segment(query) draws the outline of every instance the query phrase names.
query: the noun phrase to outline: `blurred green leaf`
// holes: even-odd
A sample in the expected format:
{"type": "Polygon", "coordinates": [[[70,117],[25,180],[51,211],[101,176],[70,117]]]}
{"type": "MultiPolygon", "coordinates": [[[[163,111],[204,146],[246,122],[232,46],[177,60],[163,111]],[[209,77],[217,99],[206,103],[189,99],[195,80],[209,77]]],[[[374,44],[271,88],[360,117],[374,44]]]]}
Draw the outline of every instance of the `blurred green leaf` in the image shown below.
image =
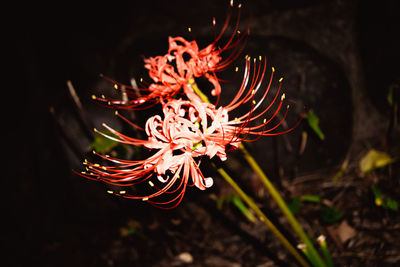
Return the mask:
{"type": "Polygon", "coordinates": [[[301,196],[301,201],[312,202],[316,203],[320,203],[320,201],[321,201],[319,196],[315,195],[305,195],[301,196]]]}
{"type": "Polygon", "coordinates": [[[222,210],[224,201],[225,201],[225,198],[223,197],[219,197],[216,202],[217,206],[218,211],[219,210],[222,210]]]}
{"type": "Polygon", "coordinates": [[[333,208],[328,206],[324,206],[321,211],[321,220],[325,223],[331,224],[336,222],[340,220],[342,217],[342,213],[336,209],[333,208]]]}
{"type": "Polygon", "coordinates": [[[337,182],[338,179],[343,176],[345,170],[341,168],[334,176],[332,179],[333,182],[337,182]]]}
{"type": "Polygon", "coordinates": [[[321,140],[324,140],[325,138],[325,136],[321,129],[320,130],[319,123],[319,118],[311,109],[306,116],[308,124],[310,127],[317,135],[321,140]]]}
{"type": "MultiPolygon", "coordinates": [[[[111,150],[119,144],[118,142],[110,139],[96,132],[95,133],[94,139],[93,141],[90,145],[90,148],[102,154],[110,152],[111,150]]],[[[106,130],[103,131],[103,133],[112,137],[116,137],[110,131],[106,130]]]]}
{"type": "Polygon", "coordinates": [[[398,211],[398,202],[387,196],[382,193],[381,192],[374,184],[371,188],[375,198],[375,203],[377,206],[381,206],[386,209],[389,209],[394,211],[398,211]]]}
{"type": "Polygon", "coordinates": [[[373,170],[377,168],[380,168],[392,163],[394,161],[393,160],[387,153],[378,151],[373,149],[371,149],[361,160],[359,165],[362,172],[366,174],[373,170]]]}
{"type": "Polygon", "coordinates": [[[301,200],[299,198],[295,197],[296,198],[293,198],[291,202],[288,205],[289,208],[293,215],[295,215],[298,211],[300,208],[302,204],[301,200]]]}
{"type": "Polygon", "coordinates": [[[394,211],[398,211],[398,202],[394,200],[389,197],[386,198],[385,206],[389,209],[393,210],[394,211]]]}
{"type": "Polygon", "coordinates": [[[375,202],[377,206],[381,206],[383,202],[383,196],[379,189],[374,185],[373,184],[372,188],[371,188],[375,198],[375,202]]]}
{"type": "Polygon", "coordinates": [[[300,197],[296,197],[292,198],[291,202],[287,204],[290,210],[294,215],[298,212],[301,207],[303,202],[307,202],[320,203],[320,197],[316,195],[303,195],[299,198],[300,197]]]}
{"type": "Polygon", "coordinates": [[[143,239],[145,239],[145,237],[142,231],[142,226],[140,222],[132,219],[128,221],[126,226],[120,228],[120,233],[122,237],[133,236],[137,236],[143,239]]]}
{"type": "Polygon", "coordinates": [[[234,195],[233,194],[231,200],[234,205],[239,209],[246,218],[252,222],[256,222],[257,220],[256,218],[250,211],[239,197],[240,196],[234,195]]]}
{"type": "Polygon", "coordinates": [[[256,222],[257,220],[255,216],[254,216],[243,202],[240,197],[235,194],[231,194],[225,197],[221,197],[217,199],[217,207],[220,211],[222,208],[224,203],[232,203],[235,207],[239,209],[242,214],[250,221],[252,222],[256,222]]]}

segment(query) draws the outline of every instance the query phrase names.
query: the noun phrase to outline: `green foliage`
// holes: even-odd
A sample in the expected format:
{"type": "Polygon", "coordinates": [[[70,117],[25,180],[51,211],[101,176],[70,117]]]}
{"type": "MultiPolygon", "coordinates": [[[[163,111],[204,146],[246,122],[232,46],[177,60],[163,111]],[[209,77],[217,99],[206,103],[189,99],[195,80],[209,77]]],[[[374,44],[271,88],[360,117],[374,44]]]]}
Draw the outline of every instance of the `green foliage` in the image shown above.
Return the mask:
{"type": "Polygon", "coordinates": [[[332,179],[333,182],[337,182],[339,178],[343,176],[345,170],[342,168],[334,175],[334,177],[332,179]]]}
{"type": "Polygon", "coordinates": [[[297,197],[294,197],[288,205],[289,208],[292,213],[293,214],[295,215],[298,211],[302,205],[302,204],[301,200],[297,197]]]}
{"type": "Polygon", "coordinates": [[[329,249],[326,242],[325,236],[321,235],[317,240],[319,244],[325,258],[325,261],[328,267],[332,267],[334,266],[330,251],[329,250],[329,249]]]}
{"type": "Polygon", "coordinates": [[[299,198],[300,197],[294,197],[288,205],[288,206],[290,210],[293,214],[296,214],[302,205],[303,202],[320,203],[320,197],[316,195],[309,195],[305,194],[307,195],[303,195],[299,198]]]}
{"type": "Polygon", "coordinates": [[[306,202],[320,203],[320,201],[321,201],[319,196],[315,195],[304,195],[302,196],[301,197],[301,201],[306,202]]]}
{"type": "Polygon", "coordinates": [[[389,197],[386,197],[386,201],[383,206],[385,208],[390,209],[394,211],[398,211],[398,202],[394,200],[389,197]]]}
{"type": "Polygon", "coordinates": [[[338,210],[332,207],[326,206],[324,205],[321,211],[321,218],[322,222],[329,224],[332,224],[338,221],[342,218],[342,213],[338,210]]]}
{"type": "Polygon", "coordinates": [[[334,176],[332,179],[333,182],[335,182],[341,177],[342,177],[346,170],[348,166],[349,160],[347,157],[346,158],[343,162],[340,169],[334,176]]]}
{"type": "Polygon", "coordinates": [[[299,210],[304,202],[319,203],[321,202],[320,197],[316,195],[309,195],[305,194],[307,195],[303,195],[299,198],[300,197],[294,197],[288,205],[289,208],[292,213],[293,214],[295,215],[299,210]]]}
{"type": "MultiPolygon", "coordinates": [[[[130,148],[126,145],[106,137],[99,133],[95,132],[94,140],[93,141],[90,145],[90,149],[94,150],[100,154],[104,154],[111,153],[111,155],[115,157],[115,156],[123,158],[128,154],[128,149],[130,148]]],[[[135,146],[134,148],[133,146],[134,153],[135,155],[139,155],[140,157],[140,148],[135,146]]],[[[117,137],[109,131],[105,130],[101,132],[111,137],[117,137]]]]}
{"type": "Polygon", "coordinates": [[[384,209],[388,209],[394,211],[398,211],[398,202],[387,196],[382,193],[381,192],[374,184],[371,188],[375,198],[375,204],[384,208],[384,209]]]}
{"type": "Polygon", "coordinates": [[[121,227],[120,230],[121,237],[136,236],[142,239],[146,239],[145,235],[143,234],[142,227],[141,223],[138,221],[132,219],[128,221],[125,227],[121,227]]]}
{"type": "MultiPolygon", "coordinates": [[[[321,204],[321,200],[319,196],[315,195],[303,195],[300,197],[294,197],[288,205],[289,208],[294,215],[299,211],[304,202],[310,202],[312,203],[321,204]]],[[[336,209],[333,208],[325,205],[321,205],[320,211],[320,215],[322,222],[329,224],[332,224],[338,221],[342,218],[342,213],[336,209]]]]}
{"type": "Polygon", "coordinates": [[[243,202],[239,196],[235,194],[230,194],[230,195],[223,197],[219,197],[221,198],[217,199],[217,207],[220,211],[223,207],[224,202],[225,203],[229,204],[232,203],[235,207],[239,209],[239,210],[248,220],[252,222],[256,222],[257,220],[255,216],[254,216],[243,202]]]}
{"type": "MultiPolygon", "coordinates": [[[[90,144],[90,148],[93,150],[102,154],[110,152],[112,149],[118,145],[118,142],[108,138],[96,132],[95,133],[95,134],[93,142],[90,144]]],[[[106,130],[104,130],[103,133],[112,137],[116,137],[110,131],[106,130]]]]}
{"type": "Polygon", "coordinates": [[[319,118],[311,109],[306,116],[307,121],[309,126],[317,135],[321,140],[324,140],[325,138],[325,136],[321,129],[320,130],[319,123],[319,118]]]}
{"type": "Polygon", "coordinates": [[[361,160],[359,165],[361,170],[364,174],[366,174],[377,168],[381,168],[387,165],[392,163],[394,160],[386,153],[372,149],[368,151],[368,152],[361,160]]]}

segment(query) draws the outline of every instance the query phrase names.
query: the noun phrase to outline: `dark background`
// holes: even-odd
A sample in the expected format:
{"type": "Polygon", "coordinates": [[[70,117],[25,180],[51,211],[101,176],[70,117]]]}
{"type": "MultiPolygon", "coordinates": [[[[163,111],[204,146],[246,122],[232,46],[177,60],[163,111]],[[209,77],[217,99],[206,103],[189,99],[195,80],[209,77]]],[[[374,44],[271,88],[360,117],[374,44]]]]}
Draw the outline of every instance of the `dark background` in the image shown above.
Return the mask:
{"type": "MultiPolygon", "coordinates": [[[[72,81],[84,105],[88,105],[92,115],[97,111],[90,99],[91,94],[98,91],[102,84],[98,74],[102,73],[126,83],[140,69],[143,56],[154,56],[167,50],[167,37],[179,35],[191,38],[187,31],[189,25],[200,40],[212,40],[212,16],[222,23],[227,11],[228,1],[141,1],[123,5],[114,3],[87,5],[58,2],[51,5],[30,4],[14,8],[19,11],[8,21],[10,33],[3,37],[12,46],[9,83],[3,105],[10,105],[3,121],[6,147],[4,151],[6,170],[2,178],[12,184],[4,187],[4,220],[9,223],[3,228],[2,241],[7,247],[6,266],[17,266],[21,263],[38,263],[42,266],[104,266],[114,264],[118,266],[162,266],[162,258],[174,258],[170,254],[152,251],[164,250],[166,246],[175,247],[161,233],[159,242],[155,239],[138,249],[138,255],[129,257],[129,251],[113,254],[107,252],[116,247],[112,237],[118,234],[118,228],[133,216],[143,224],[153,221],[154,216],[160,216],[160,221],[178,218],[181,211],[163,212],[140,203],[118,200],[106,195],[102,185],[86,181],[71,172],[78,167],[81,161],[65,143],[49,110],[52,106],[68,127],[73,109],[66,85],[67,79],[72,81]]],[[[242,12],[242,29],[250,21],[249,51],[262,51],[287,79],[288,93],[319,113],[322,126],[328,137],[325,143],[316,141],[310,144],[310,152],[302,159],[300,173],[320,168],[336,167],[353,144],[378,143],[388,122],[381,119],[389,115],[386,98],[388,85],[399,81],[399,6],[396,1],[367,2],[363,1],[316,0],[312,1],[245,1],[242,12]],[[297,90],[303,80],[306,76],[305,91],[297,90]]],[[[240,262],[244,266],[256,266],[265,251],[248,258],[248,263],[240,262]]],[[[189,193],[188,204],[183,203],[183,211],[192,210],[191,203],[198,195],[189,193]]],[[[272,144],[266,141],[255,148],[255,155],[272,144]]],[[[84,138],[71,127],[76,136],[71,138],[80,146],[84,138]]],[[[210,251],[205,250],[204,255],[199,252],[199,258],[205,259],[210,251]]],[[[292,160],[281,159],[281,164],[291,164],[292,160]]],[[[273,163],[264,167],[273,171],[273,163]]],[[[195,244],[187,244],[188,248],[196,249],[195,244]]],[[[199,266],[208,265],[200,259],[199,266]]],[[[227,223],[218,222],[221,227],[227,223]]],[[[179,254],[176,248],[172,254],[179,254]]]]}

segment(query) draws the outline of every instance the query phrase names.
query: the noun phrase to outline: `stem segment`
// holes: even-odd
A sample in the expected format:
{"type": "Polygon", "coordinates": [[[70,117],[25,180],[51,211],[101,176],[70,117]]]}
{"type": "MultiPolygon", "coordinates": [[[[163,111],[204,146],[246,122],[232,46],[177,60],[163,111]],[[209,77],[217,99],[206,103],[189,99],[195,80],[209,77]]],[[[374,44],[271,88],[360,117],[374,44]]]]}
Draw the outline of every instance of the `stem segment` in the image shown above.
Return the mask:
{"type": "Polygon", "coordinates": [[[264,185],[278,205],[281,210],[287,219],[293,229],[297,234],[301,240],[306,246],[311,257],[316,264],[316,266],[326,266],[326,265],[314,247],[312,242],[308,237],[299,223],[295,218],[283,199],[279,193],[275,188],[261,168],[255,160],[243,145],[244,144],[240,144],[238,148],[242,151],[245,158],[253,170],[257,173],[261,180],[264,185]]]}
{"type": "Polygon", "coordinates": [[[238,194],[247,204],[258,216],[260,220],[264,222],[265,224],[272,232],[285,247],[298,261],[302,266],[310,266],[292,245],[283,235],[258,207],[255,203],[239,186],[229,175],[223,168],[217,168],[214,164],[214,166],[222,177],[227,181],[238,194]]]}
{"type": "Polygon", "coordinates": [[[190,79],[192,80],[189,80],[189,82],[191,86],[191,87],[196,94],[206,103],[210,103],[210,101],[209,101],[207,96],[199,89],[197,85],[194,81],[194,80],[190,79]]]}

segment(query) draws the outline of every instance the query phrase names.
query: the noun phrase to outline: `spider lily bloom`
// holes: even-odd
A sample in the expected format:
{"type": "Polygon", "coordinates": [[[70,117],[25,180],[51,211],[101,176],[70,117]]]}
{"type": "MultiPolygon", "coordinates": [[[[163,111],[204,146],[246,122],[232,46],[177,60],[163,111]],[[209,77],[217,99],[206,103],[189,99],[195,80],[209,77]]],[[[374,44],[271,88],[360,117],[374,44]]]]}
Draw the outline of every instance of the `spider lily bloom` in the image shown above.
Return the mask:
{"type": "MultiPolygon", "coordinates": [[[[287,130],[279,132],[274,131],[280,126],[285,119],[288,110],[279,122],[267,129],[267,125],[276,117],[282,106],[284,99],[283,93],[271,117],[260,124],[251,126],[255,121],[266,113],[274,104],[278,98],[281,86],[281,79],[277,92],[269,105],[261,111],[257,112],[270,89],[273,78],[273,71],[267,86],[258,103],[255,102],[254,97],[260,89],[266,72],[266,63],[255,64],[251,75],[251,60],[247,56],[243,82],[238,93],[228,105],[217,108],[212,104],[203,102],[197,99],[189,101],[178,99],[171,99],[163,105],[163,119],[158,115],[149,118],[144,129],[148,137],[147,141],[129,137],[109,127],[104,125],[115,137],[99,132],[103,135],[118,142],[137,146],[143,146],[156,152],[147,159],[136,161],[122,160],[97,154],[115,165],[108,167],[86,162],[89,173],[81,174],[87,178],[100,180],[113,185],[130,186],[147,181],[156,191],[150,194],[142,196],[137,196],[125,193],[114,193],[127,198],[145,200],[154,205],[166,208],[176,207],[181,201],[188,185],[194,185],[203,191],[214,183],[211,177],[204,177],[199,167],[198,159],[204,156],[211,158],[217,157],[224,161],[227,157],[226,149],[237,149],[242,141],[253,141],[262,136],[283,134],[292,130],[295,126],[287,130]],[[251,102],[250,111],[235,119],[229,119],[229,113],[246,102],[251,102]],[[163,197],[163,195],[171,196],[169,200],[161,201],[154,199],[163,197]],[[155,187],[154,177],[162,184],[161,188],[155,187]],[[247,139],[248,135],[258,136],[252,140],[247,139]]],[[[120,117],[129,122],[128,120],[117,113],[120,117]]],[[[132,123],[133,127],[140,128],[132,123]]]]}
{"type": "MultiPolygon", "coordinates": [[[[214,96],[219,96],[221,92],[221,87],[218,79],[215,73],[226,69],[240,54],[243,49],[246,42],[240,43],[249,35],[249,29],[234,41],[235,37],[239,33],[238,28],[240,17],[239,11],[236,25],[230,38],[222,48],[218,48],[218,43],[229,24],[231,13],[230,11],[220,33],[210,45],[200,50],[196,41],[188,41],[182,37],[169,37],[169,48],[168,53],[164,58],[175,59],[176,72],[171,70],[174,68],[170,64],[168,67],[160,66],[160,57],[145,59],[145,68],[149,69],[149,76],[157,83],[161,82],[161,87],[175,87],[178,83],[190,100],[196,98],[189,82],[191,79],[205,76],[214,87],[210,93],[214,96]],[[221,53],[229,49],[234,49],[226,59],[222,61],[221,53]],[[171,84],[171,79],[176,81],[171,84]]],[[[215,25],[215,18],[212,23],[215,25]]]]}
{"type": "MultiPolygon", "coordinates": [[[[172,100],[163,106],[164,120],[158,114],[148,119],[144,130],[148,136],[147,140],[136,139],[124,135],[104,124],[105,128],[109,130],[114,136],[98,132],[104,136],[121,143],[137,146],[143,146],[156,152],[147,159],[137,161],[123,160],[108,156],[104,156],[94,152],[98,156],[113,164],[113,166],[104,166],[86,161],[84,163],[87,167],[87,171],[80,174],[88,179],[99,180],[116,186],[130,186],[145,182],[155,189],[154,193],[142,196],[135,196],[125,192],[114,194],[133,199],[142,199],[154,205],[164,208],[174,208],[181,202],[187,186],[193,185],[202,190],[212,186],[213,182],[212,178],[203,175],[195,159],[205,155],[211,158],[216,155],[222,159],[226,159],[225,147],[204,137],[205,133],[201,129],[206,129],[207,121],[207,114],[213,111],[204,111],[208,108],[201,101],[194,101],[194,104],[188,101],[172,100]],[[157,187],[157,183],[162,185],[161,188],[157,187]]],[[[121,118],[126,119],[117,113],[121,118]]]]}
{"type": "MultiPolygon", "coordinates": [[[[190,85],[192,80],[199,77],[205,77],[213,86],[211,94],[218,97],[217,103],[221,92],[220,82],[215,73],[224,70],[237,58],[243,49],[246,42],[245,41],[249,33],[248,28],[243,35],[239,35],[238,27],[240,18],[240,11],[233,32],[233,33],[225,44],[221,47],[218,45],[229,24],[231,17],[231,11],[230,11],[223,26],[219,35],[215,38],[213,42],[203,49],[199,49],[198,45],[196,41],[188,41],[182,37],[169,37],[169,49],[167,54],[160,56],[152,57],[144,59],[145,64],[145,68],[149,70],[149,76],[154,82],[145,85],[145,88],[136,88],[118,83],[108,78],[106,78],[115,84],[116,88],[123,86],[131,100],[125,101],[123,100],[100,98],[93,96],[93,98],[121,108],[136,108],[143,105],[166,101],[183,90],[183,91],[189,99],[198,98],[190,85]],[[228,50],[232,51],[223,61],[221,53],[228,50]],[[137,94],[138,90],[145,94],[137,94]]],[[[215,18],[213,21],[215,26],[215,18]]]]}

